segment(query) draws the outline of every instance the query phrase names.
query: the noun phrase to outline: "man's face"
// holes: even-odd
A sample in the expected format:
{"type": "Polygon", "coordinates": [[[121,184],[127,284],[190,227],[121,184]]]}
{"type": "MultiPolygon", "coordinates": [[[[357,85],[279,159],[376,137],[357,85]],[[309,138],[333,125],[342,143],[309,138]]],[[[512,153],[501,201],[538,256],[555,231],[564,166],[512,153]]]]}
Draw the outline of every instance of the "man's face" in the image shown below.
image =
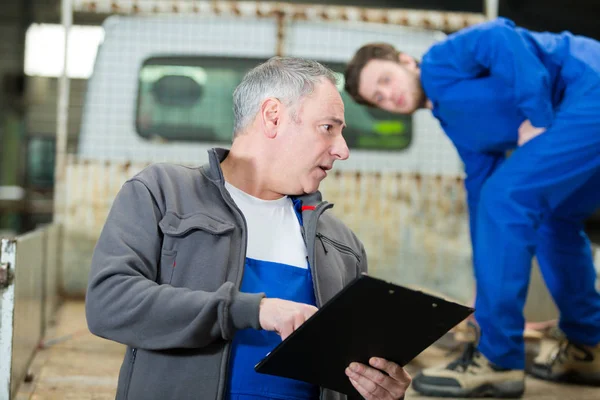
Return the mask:
{"type": "Polygon", "coordinates": [[[346,142],[342,135],[342,130],[345,126],[344,117],[344,105],[341,97],[337,89],[331,82],[324,80],[316,86],[314,92],[286,110],[286,117],[281,120],[281,124],[278,130],[278,165],[272,165],[276,184],[280,193],[290,195],[298,195],[317,191],[321,181],[327,176],[327,171],[331,169],[336,160],[344,160],[348,158],[349,152],[346,142]]]}
{"type": "Polygon", "coordinates": [[[419,108],[423,107],[425,100],[425,95],[420,82],[419,70],[414,60],[403,63],[385,60],[373,59],[366,64],[360,74],[359,85],[359,94],[365,99],[375,106],[382,109],[393,113],[404,114],[411,114],[419,108]]]}

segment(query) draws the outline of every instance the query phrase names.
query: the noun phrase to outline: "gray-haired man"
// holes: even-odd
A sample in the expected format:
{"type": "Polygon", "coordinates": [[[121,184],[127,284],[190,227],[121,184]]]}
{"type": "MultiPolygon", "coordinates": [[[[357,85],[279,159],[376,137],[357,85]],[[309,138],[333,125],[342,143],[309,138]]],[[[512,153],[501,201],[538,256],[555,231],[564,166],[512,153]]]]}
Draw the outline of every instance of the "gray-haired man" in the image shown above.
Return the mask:
{"type": "MultiPolygon", "coordinates": [[[[114,202],[93,256],[86,306],[89,328],[95,334],[128,345],[119,380],[117,399],[295,399],[344,399],[343,395],[299,381],[255,373],[252,366],[354,278],[368,269],[364,246],[344,224],[326,211],[330,207],[322,201],[318,188],[336,160],[345,160],[350,153],[341,132],[344,127],[344,108],[333,73],[316,62],[291,58],[274,58],[249,72],[234,93],[235,132],[231,150],[212,149],[208,166],[192,168],[163,164],[151,166],[125,183],[114,202]],[[329,239],[316,247],[317,233],[329,239]],[[336,242],[352,250],[341,253],[336,242]]],[[[402,399],[411,379],[399,365],[375,358],[370,366],[352,363],[345,372],[359,392],[367,399],[402,399]]]]}

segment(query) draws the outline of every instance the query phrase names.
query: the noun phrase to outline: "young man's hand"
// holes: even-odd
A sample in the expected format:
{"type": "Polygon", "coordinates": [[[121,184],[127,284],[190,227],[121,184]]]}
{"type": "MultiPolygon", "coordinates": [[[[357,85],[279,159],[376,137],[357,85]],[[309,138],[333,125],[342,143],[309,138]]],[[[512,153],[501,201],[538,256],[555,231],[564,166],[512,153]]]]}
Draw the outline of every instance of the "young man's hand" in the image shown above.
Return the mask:
{"type": "Polygon", "coordinates": [[[371,366],[358,363],[351,363],[346,370],[346,374],[357,391],[367,400],[396,400],[403,399],[406,391],[411,383],[411,377],[402,367],[395,363],[379,358],[371,358],[369,362],[371,366]]]}
{"type": "Polygon", "coordinates": [[[530,140],[539,135],[545,132],[547,130],[544,128],[538,128],[533,126],[529,120],[525,120],[520,126],[518,130],[518,145],[521,146],[530,140]]]}
{"type": "Polygon", "coordinates": [[[278,332],[283,341],[288,336],[317,311],[316,307],[306,304],[300,303],[274,298],[263,298],[260,304],[259,319],[261,327],[265,330],[278,332]]]}

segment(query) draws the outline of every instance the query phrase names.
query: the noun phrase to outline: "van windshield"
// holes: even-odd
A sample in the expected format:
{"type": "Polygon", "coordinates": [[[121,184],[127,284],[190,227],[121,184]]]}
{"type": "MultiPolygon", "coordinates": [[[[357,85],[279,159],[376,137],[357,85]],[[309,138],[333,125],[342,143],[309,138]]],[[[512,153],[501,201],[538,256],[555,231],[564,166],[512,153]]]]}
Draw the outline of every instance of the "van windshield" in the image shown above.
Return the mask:
{"type": "MultiPolygon", "coordinates": [[[[217,57],[156,57],[147,60],[140,69],[138,90],[136,124],[138,134],[144,138],[165,141],[223,142],[230,143],[233,129],[232,93],[247,71],[266,60],[260,59],[217,57]]],[[[338,86],[345,105],[345,116],[347,128],[344,129],[344,136],[350,148],[361,149],[401,151],[410,145],[412,135],[412,117],[394,114],[356,104],[343,89],[343,76],[344,64],[320,61],[338,74],[338,86]]]]}

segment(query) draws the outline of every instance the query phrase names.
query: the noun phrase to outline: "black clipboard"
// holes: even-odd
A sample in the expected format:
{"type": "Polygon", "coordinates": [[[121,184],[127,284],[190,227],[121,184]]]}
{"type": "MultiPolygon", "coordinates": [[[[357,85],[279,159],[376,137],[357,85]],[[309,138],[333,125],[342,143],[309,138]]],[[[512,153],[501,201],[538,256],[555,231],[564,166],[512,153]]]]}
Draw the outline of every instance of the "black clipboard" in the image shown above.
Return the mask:
{"type": "Polygon", "coordinates": [[[362,398],[350,382],[344,369],[353,361],[368,365],[369,357],[381,357],[404,366],[472,313],[475,309],[428,294],[365,275],[361,275],[355,279],[324,305],[311,317],[276,347],[254,367],[256,372],[290,378],[307,382],[354,397],[362,398]]]}

